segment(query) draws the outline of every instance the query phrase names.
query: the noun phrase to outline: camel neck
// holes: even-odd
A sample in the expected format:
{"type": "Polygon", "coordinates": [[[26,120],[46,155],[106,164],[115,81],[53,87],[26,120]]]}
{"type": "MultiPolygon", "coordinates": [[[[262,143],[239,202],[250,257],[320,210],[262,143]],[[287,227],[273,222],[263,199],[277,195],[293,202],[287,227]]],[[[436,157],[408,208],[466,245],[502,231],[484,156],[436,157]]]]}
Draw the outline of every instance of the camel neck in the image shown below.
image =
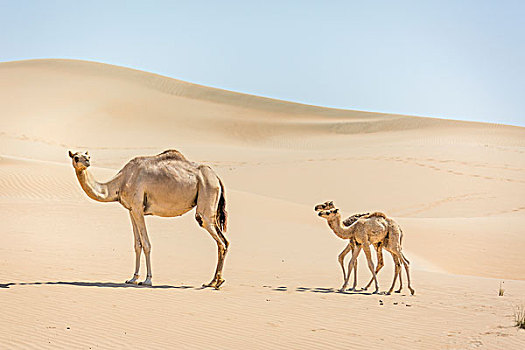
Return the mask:
{"type": "Polygon", "coordinates": [[[76,175],[79,182],[82,188],[88,196],[94,200],[102,202],[110,202],[118,200],[118,187],[116,183],[117,181],[117,177],[113,179],[106,183],[100,183],[96,181],[91,173],[86,170],[76,170],[76,175]]]}
{"type": "Polygon", "coordinates": [[[332,230],[338,237],[343,239],[347,239],[351,238],[351,232],[352,230],[346,227],[343,227],[341,222],[341,218],[338,214],[337,216],[328,219],[328,224],[332,230]]]}

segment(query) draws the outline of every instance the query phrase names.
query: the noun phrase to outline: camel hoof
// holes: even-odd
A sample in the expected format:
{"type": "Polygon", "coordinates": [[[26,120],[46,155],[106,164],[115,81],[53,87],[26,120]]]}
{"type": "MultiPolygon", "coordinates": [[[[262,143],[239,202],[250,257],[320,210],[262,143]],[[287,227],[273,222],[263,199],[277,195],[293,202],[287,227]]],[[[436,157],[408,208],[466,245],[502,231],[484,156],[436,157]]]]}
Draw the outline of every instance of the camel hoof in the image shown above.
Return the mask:
{"type": "Polygon", "coordinates": [[[386,295],[391,295],[392,291],[389,291],[384,294],[386,295]]]}
{"type": "Polygon", "coordinates": [[[400,290],[396,290],[395,293],[401,293],[401,288],[400,290]]]}
{"type": "Polygon", "coordinates": [[[411,293],[411,295],[414,295],[415,294],[415,290],[414,289],[410,289],[411,293]]]}
{"type": "Polygon", "coordinates": [[[222,285],[225,281],[226,280],[222,279],[218,281],[217,282],[214,287],[217,290],[219,290],[222,285]]]}
{"type": "Polygon", "coordinates": [[[371,294],[379,294],[379,290],[377,289],[371,294]]]}
{"type": "Polygon", "coordinates": [[[135,280],[127,280],[126,279],[125,284],[135,284],[135,285],[139,283],[135,280]]]}
{"type": "Polygon", "coordinates": [[[151,287],[152,286],[152,282],[150,281],[142,281],[144,282],[139,282],[138,285],[151,287]]]}

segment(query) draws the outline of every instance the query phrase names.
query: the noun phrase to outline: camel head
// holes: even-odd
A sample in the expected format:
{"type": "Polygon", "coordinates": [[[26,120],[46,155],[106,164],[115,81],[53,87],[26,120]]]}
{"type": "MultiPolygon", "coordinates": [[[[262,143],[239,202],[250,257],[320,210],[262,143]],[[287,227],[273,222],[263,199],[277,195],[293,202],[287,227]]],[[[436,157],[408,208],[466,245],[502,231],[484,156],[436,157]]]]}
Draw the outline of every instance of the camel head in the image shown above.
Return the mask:
{"type": "Polygon", "coordinates": [[[338,216],[340,217],[339,209],[335,208],[337,209],[325,210],[323,210],[319,211],[318,215],[323,218],[328,219],[333,218],[338,216]]]}
{"type": "Polygon", "coordinates": [[[72,162],[73,166],[76,170],[81,171],[87,169],[90,165],[90,157],[87,151],[85,152],[79,152],[73,153],[69,150],[69,155],[72,159],[72,162]]]}
{"type": "Polygon", "coordinates": [[[316,212],[330,210],[335,208],[333,201],[326,201],[326,202],[316,205],[314,209],[316,212]]]}

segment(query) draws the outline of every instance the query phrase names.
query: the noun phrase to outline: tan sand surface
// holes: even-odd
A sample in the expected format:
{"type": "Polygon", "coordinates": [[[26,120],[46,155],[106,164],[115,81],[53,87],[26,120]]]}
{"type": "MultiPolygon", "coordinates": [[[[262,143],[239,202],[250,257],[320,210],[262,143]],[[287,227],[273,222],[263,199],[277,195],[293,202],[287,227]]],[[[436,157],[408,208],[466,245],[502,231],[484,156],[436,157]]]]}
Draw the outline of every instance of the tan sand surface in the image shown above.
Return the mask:
{"type": "MultiPolygon", "coordinates": [[[[514,327],[513,308],[525,304],[525,129],[520,127],[321,108],[214,89],[131,69],[90,62],[67,60],[27,60],[0,64],[0,348],[105,349],[131,348],[178,349],[353,349],[525,349],[525,331],[514,327]],[[176,148],[190,159],[213,166],[226,185],[231,247],[225,266],[225,284],[220,291],[199,288],[212,277],[216,260],[216,244],[197,224],[192,211],[181,218],[146,218],[152,243],[153,288],[132,286],[122,283],[132,275],[134,256],[131,227],[126,210],[116,203],[98,203],[86,197],[77,182],[66,151],[90,150],[93,174],[106,181],[134,156],[158,153],[169,148],[176,148]],[[400,223],[404,232],[404,254],[410,259],[415,297],[404,292],[390,296],[358,292],[337,293],[343,279],[336,257],[345,245],[313,211],[314,204],[333,199],[345,215],[381,209],[400,223]],[[497,296],[502,281],[505,296],[497,296]]],[[[379,275],[381,292],[389,288],[393,274],[391,257],[385,252],[386,265],[379,275]]],[[[359,261],[359,287],[366,283],[370,276],[363,255],[359,261]]]]}

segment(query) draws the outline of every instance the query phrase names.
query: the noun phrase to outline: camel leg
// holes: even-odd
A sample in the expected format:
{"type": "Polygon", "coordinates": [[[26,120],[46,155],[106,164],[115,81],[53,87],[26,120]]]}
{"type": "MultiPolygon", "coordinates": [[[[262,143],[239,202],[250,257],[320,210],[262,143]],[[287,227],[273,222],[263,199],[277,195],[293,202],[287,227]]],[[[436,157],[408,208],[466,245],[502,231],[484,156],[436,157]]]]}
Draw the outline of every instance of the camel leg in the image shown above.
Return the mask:
{"type": "MultiPolygon", "coordinates": [[[[350,241],[343,251],[339,254],[338,259],[339,262],[341,266],[343,274],[343,280],[346,280],[346,273],[344,265],[344,260],[349,251],[352,250],[352,244],[350,241]]],[[[349,272],[350,274],[350,271],[349,272]]]]}
{"type": "MultiPolygon", "coordinates": [[[[361,245],[356,245],[358,246],[355,246],[352,252],[352,257],[349,263],[348,268],[349,273],[354,267],[357,261],[357,258],[362,248],[361,245]]],[[[343,285],[340,291],[344,291],[346,288],[349,278],[349,274],[347,274],[343,285]]]]}
{"type": "MultiPolygon", "coordinates": [[[[377,264],[376,271],[376,276],[378,273],[384,265],[384,261],[382,252],[382,248],[381,245],[377,245],[373,246],[375,247],[377,254],[378,266],[377,264]]],[[[367,290],[370,286],[374,280],[373,276],[370,281],[368,283],[363,289],[363,290],[367,290]]]]}
{"type": "Polygon", "coordinates": [[[135,258],[136,258],[135,263],[135,271],[133,277],[129,280],[128,280],[124,283],[130,284],[134,284],[138,283],[137,280],[139,278],[140,260],[142,250],[142,246],[139,232],[136,224],[130,211],[130,215],[132,226],[134,236],[134,240],[135,258]]]}
{"type": "Polygon", "coordinates": [[[138,230],[141,242],[142,247],[146,260],[147,273],[145,281],[139,283],[139,285],[151,286],[152,284],[151,278],[152,278],[151,260],[150,258],[151,250],[151,246],[147,232],[143,212],[135,210],[130,211],[132,219],[135,223],[138,230]]]}
{"type": "Polygon", "coordinates": [[[375,271],[374,266],[371,255],[370,247],[368,243],[363,243],[363,249],[367,258],[368,266],[372,274],[374,282],[375,282],[375,289],[374,294],[378,293],[379,289],[375,271]]]}
{"type": "MultiPolygon", "coordinates": [[[[356,260],[354,264],[354,278],[353,285],[351,290],[355,291],[357,286],[357,275],[358,265],[358,261],[356,260]]],[[[350,271],[349,272],[350,274],[350,271]]]]}
{"type": "Polygon", "coordinates": [[[219,201],[222,191],[222,187],[219,180],[214,172],[209,167],[203,166],[200,168],[196,214],[196,219],[200,225],[208,231],[217,244],[218,250],[218,258],[217,265],[214,277],[210,283],[202,285],[205,287],[214,287],[217,289],[225,282],[222,278],[222,271],[229,244],[217,222],[217,213],[219,201]]]}
{"type": "Polygon", "coordinates": [[[390,288],[386,294],[390,295],[392,292],[394,288],[398,275],[400,278],[401,268],[399,258],[394,254],[392,254],[393,260],[394,260],[395,268],[394,276],[392,284],[390,288]]]}
{"type": "MultiPolygon", "coordinates": [[[[210,234],[217,244],[218,250],[218,260],[216,270],[213,278],[211,282],[207,284],[203,284],[203,287],[213,287],[218,290],[223,283],[224,283],[224,279],[222,277],[222,272],[223,266],[229,243],[224,236],[218,227],[214,224],[205,224],[204,227],[210,234]]],[[[207,222],[206,220],[203,222],[207,222]]]]}
{"type": "Polygon", "coordinates": [[[410,277],[409,267],[408,263],[406,259],[400,251],[401,258],[400,256],[400,259],[403,264],[404,265],[407,276],[407,281],[408,287],[411,293],[411,295],[414,295],[415,291],[411,286],[411,282],[410,277]]]}
{"type": "Polygon", "coordinates": [[[399,271],[398,273],[400,285],[398,290],[395,291],[395,293],[401,293],[403,287],[402,276],[401,260],[398,256],[397,258],[397,264],[399,264],[399,271]]]}

